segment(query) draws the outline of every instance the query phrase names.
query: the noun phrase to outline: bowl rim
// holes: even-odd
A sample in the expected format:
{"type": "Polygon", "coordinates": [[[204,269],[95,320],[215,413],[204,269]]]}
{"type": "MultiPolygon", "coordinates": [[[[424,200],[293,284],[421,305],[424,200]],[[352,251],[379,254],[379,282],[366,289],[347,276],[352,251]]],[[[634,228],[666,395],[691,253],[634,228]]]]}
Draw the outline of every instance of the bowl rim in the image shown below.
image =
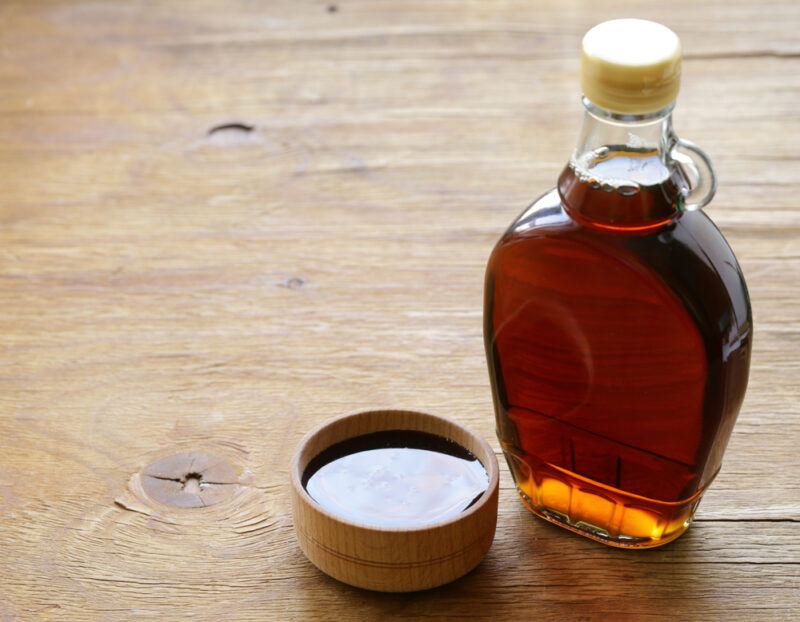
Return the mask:
{"type": "MultiPolygon", "coordinates": [[[[465,426],[450,418],[425,412],[405,409],[374,409],[344,414],[322,422],[307,432],[298,443],[294,450],[290,465],[291,481],[295,492],[304,503],[318,513],[337,523],[342,524],[354,529],[391,534],[417,533],[442,530],[481,513],[492,500],[499,488],[499,466],[495,452],[486,440],[465,426]],[[487,473],[489,482],[486,489],[477,501],[463,511],[447,519],[431,522],[409,527],[386,527],[350,519],[329,511],[312,498],[303,486],[300,459],[306,446],[323,431],[346,420],[381,416],[386,414],[397,415],[412,415],[429,419],[443,426],[452,426],[458,428],[471,438],[489,459],[485,461],[476,455],[487,473]]],[[[467,449],[464,445],[453,439],[448,439],[467,449]]],[[[386,427],[387,431],[398,428],[386,427]]],[[[430,432],[441,436],[445,436],[436,432],[430,432]]]]}

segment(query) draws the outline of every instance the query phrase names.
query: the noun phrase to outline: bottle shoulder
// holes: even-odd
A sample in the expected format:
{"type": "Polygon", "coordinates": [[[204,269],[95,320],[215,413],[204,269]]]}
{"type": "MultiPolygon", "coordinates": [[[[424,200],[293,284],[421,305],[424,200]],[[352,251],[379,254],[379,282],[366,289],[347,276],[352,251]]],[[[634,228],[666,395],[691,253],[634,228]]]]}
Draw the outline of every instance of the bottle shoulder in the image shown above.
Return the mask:
{"type": "Polygon", "coordinates": [[[555,186],[543,194],[526,208],[511,224],[503,237],[522,235],[528,232],[544,228],[556,228],[572,224],[573,220],[566,211],[555,186]]]}
{"type": "MultiPolygon", "coordinates": [[[[611,291],[627,278],[633,278],[633,274],[650,288],[665,289],[669,296],[682,299],[698,321],[714,323],[734,340],[749,332],[752,318],[749,296],[743,273],[727,240],[707,215],[701,211],[685,212],[664,227],[643,234],[629,235],[592,228],[573,219],[555,191],[549,191],[532,204],[512,224],[495,247],[486,273],[494,278],[508,277],[517,282],[538,283],[548,279],[569,279],[576,295],[599,295],[605,287],[611,291]],[[571,266],[569,277],[565,273],[565,266],[571,266]]],[[[635,297],[635,288],[628,291],[635,297]]]]}
{"type": "Polygon", "coordinates": [[[741,272],[734,253],[724,236],[708,215],[701,211],[684,212],[670,222],[659,228],[643,231],[612,230],[594,227],[575,219],[564,204],[556,188],[552,188],[529,205],[511,224],[498,242],[497,247],[524,242],[527,247],[539,244],[552,244],[553,240],[562,240],[561,244],[590,245],[598,247],[634,248],[638,250],[648,246],[663,249],[670,255],[670,248],[677,245],[684,247],[689,253],[702,257],[705,262],[716,269],[725,267],[741,272]]]}

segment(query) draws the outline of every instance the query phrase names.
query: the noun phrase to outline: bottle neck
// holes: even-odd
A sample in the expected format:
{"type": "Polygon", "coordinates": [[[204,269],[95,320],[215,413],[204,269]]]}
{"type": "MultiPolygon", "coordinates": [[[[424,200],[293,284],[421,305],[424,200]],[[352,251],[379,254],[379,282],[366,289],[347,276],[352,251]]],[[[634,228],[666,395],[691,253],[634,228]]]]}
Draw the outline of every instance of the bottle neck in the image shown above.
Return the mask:
{"type": "Polygon", "coordinates": [[[639,115],[622,115],[613,113],[598,107],[588,99],[582,98],[585,109],[582,129],[578,144],[571,158],[571,164],[578,169],[589,172],[613,150],[632,152],[647,152],[651,157],[645,170],[615,171],[595,171],[596,175],[602,177],[611,175],[608,181],[612,183],[616,180],[622,182],[633,181],[647,185],[659,183],[669,176],[670,171],[669,154],[676,142],[676,137],[672,128],[672,111],[674,104],[657,112],[639,115]]]}
{"type": "Polygon", "coordinates": [[[603,110],[584,97],[585,114],[580,139],[567,167],[559,179],[559,191],[569,212],[577,219],[601,228],[638,230],[658,227],[674,219],[682,209],[685,185],[679,169],[672,160],[671,153],[677,139],[673,131],[671,117],[672,105],[658,112],[641,115],[622,115],[603,110]]]}

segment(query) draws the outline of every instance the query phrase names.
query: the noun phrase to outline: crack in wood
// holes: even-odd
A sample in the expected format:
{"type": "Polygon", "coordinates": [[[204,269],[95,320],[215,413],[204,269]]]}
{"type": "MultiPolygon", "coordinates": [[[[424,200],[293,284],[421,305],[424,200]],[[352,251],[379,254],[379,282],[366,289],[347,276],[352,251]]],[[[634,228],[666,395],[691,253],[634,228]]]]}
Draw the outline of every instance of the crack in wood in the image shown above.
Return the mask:
{"type": "Polygon", "coordinates": [[[683,59],[688,60],[712,60],[725,59],[752,58],[756,59],[765,58],[792,59],[800,58],[800,52],[775,50],[751,50],[747,51],[736,51],[705,53],[692,53],[683,55],[683,59]]]}
{"type": "Polygon", "coordinates": [[[231,122],[217,125],[209,129],[206,135],[211,136],[217,133],[227,131],[249,133],[255,130],[255,126],[239,122],[231,122]]]}

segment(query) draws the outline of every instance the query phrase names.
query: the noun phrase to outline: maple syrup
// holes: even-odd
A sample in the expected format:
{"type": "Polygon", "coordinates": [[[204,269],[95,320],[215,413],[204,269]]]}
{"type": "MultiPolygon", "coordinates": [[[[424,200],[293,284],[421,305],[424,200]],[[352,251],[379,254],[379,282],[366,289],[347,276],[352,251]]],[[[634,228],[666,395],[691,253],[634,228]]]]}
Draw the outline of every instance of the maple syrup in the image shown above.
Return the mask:
{"type": "Polygon", "coordinates": [[[499,438],[522,499],[536,515],[602,542],[623,547],[652,547],[668,542],[686,531],[705,489],[717,473],[747,386],[753,324],[747,290],[739,265],[721,233],[703,212],[686,205],[699,185],[697,170],[681,165],[676,148],[688,145],[696,154],[702,152],[673,134],[668,107],[638,115],[607,112],[586,99],[587,113],[581,141],[554,188],[528,208],[511,226],[493,250],[486,272],[484,332],[499,438]]]}
{"type": "Polygon", "coordinates": [[[480,461],[466,448],[441,436],[414,430],[391,430],[359,436],[331,446],[310,462],[302,477],[302,484],[311,497],[325,509],[339,516],[359,523],[388,528],[414,528],[452,518],[474,504],[488,488],[488,475],[480,461]]]}

